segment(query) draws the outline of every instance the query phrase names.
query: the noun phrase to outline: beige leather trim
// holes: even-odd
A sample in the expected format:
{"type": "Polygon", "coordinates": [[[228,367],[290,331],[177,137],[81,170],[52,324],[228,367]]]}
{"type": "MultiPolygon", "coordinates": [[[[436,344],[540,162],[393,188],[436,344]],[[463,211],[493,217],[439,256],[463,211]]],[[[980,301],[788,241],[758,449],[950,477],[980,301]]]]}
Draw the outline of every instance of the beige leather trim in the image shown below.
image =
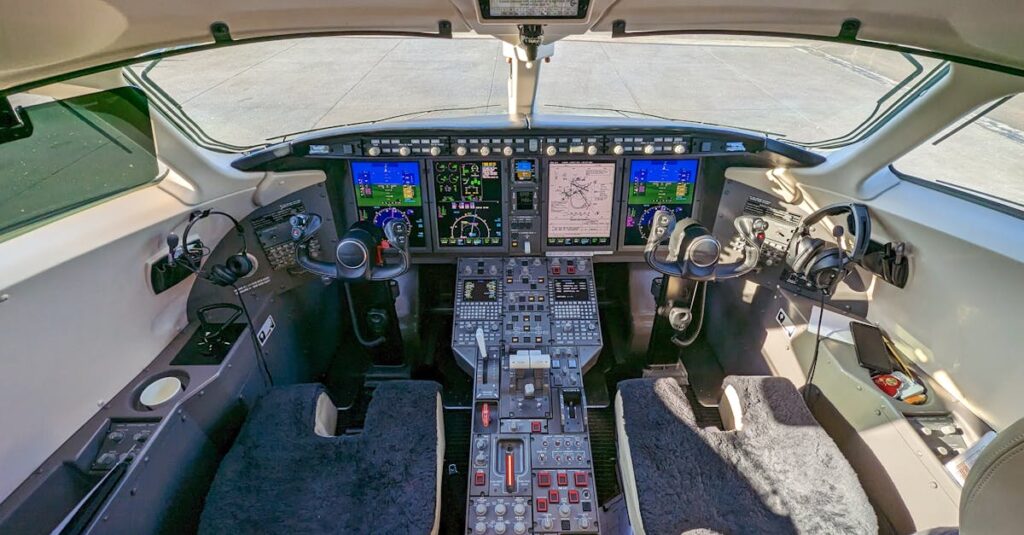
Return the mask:
{"type": "Polygon", "coordinates": [[[441,489],[443,473],[445,442],[443,411],[441,397],[439,392],[436,397],[437,445],[437,452],[438,456],[437,463],[436,495],[435,502],[435,521],[430,535],[435,535],[439,534],[440,522],[441,494],[441,489]]]}
{"type": "Polygon", "coordinates": [[[617,442],[618,463],[630,522],[634,535],[646,535],[640,513],[636,481],[632,466],[632,462],[622,409],[621,393],[616,393],[614,405],[617,442]]]}
{"type": "Polygon", "coordinates": [[[724,430],[731,431],[738,431],[743,429],[743,413],[742,406],[737,391],[733,385],[726,385],[722,394],[719,406],[719,411],[722,421],[724,430]]]}
{"type": "Polygon", "coordinates": [[[266,206],[290,194],[306,188],[326,181],[326,174],[322,171],[314,170],[283,173],[269,172],[257,186],[253,196],[253,201],[255,205],[262,207],[266,206]]]}
{"type": "Polygon", "coordinates": [[[326,392],[321,392],[317,400],[315,415],[314,431],[318,436],[325,437],[332,437],[336,436],[335,430],[337,429],[337,409],[326,392]]]}

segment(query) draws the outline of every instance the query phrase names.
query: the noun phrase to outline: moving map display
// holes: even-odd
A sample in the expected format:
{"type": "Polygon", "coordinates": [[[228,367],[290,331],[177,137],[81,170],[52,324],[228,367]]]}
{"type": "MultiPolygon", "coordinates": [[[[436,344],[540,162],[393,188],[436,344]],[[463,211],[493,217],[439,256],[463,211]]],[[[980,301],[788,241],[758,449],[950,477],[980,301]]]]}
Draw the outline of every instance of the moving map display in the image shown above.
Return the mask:
{"type": "Polygon", "coordinates": [[[501,163],[497,161],[474,161],[470,162],[434,161],[433,166],[438,242],[441,247],[498,247],[503,245],[503,220],[501,163]]]}
{"type": "Polygon", "coordinates": [[[623,245],[645,245],[648,236],[651,222],[655,213],[660,210],[667,210],[673,212],[678,220],[692,215],[692,208],[699,161],[695,159],[675,160],[633,160],[630,164],[623,245]]]}
{"type": "Polygon", "coordinates": [[[357,218],[361,221],[371,221],[381,229],[390,219],[404,219],[411,230],[409,241],[410,247],[422,247],[426,245],[420,166],[418,162],[400,161],[376,161],[351,161],[351,169],[357,209],[357,218]]]}
{"type": "Polygon", "coordinates": [[[548,171],[548,194],[547,245],[552,246],[583,247],[606,246],[611,244],[613,220],[614,194],[616,163],[612,162],[563,161],[550,163],[548,171]]]}

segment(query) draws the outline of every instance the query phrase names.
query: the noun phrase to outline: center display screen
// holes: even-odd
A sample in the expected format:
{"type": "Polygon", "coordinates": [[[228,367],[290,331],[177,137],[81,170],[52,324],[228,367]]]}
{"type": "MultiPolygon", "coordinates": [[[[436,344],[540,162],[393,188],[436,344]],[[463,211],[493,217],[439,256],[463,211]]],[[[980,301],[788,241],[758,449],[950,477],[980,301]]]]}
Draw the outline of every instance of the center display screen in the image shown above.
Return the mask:
{"type": "Polygon", "coordinates": [[[390,219],[404,219],[411,231],[409,242],[410,247],[422,247],[426,246],[420,166],[418,162],[400,161],[373,161],[351,161],[351,169],[357,208],[357,218],[361,221],[371,221],[381,229],[390,219]]]}
{"type": "Polygon", "coordinates": [[[475,161],[471,162],[435,161],[433,165],[438,242],[441,247],[499,247],[503,245],[503,216],[502,195],[503,187],[501,163],[497,161],[475,161]]]}
{"type": "Polygon", "coordinates": [[[550,163],[548,170],[548,195],[547,242],[548,246],[571,247],[610,246],[612,237],[616,163],[611,162],[563,161],[550,163]]]}
{"type": "Polygon", "coordinates": [[[624,234],[624,245],[645,245],[649,234],[651,222],[655,213],[661,209],[673,212],[677,220],[691,216],[699,161],[695,159],[677,159],[675,160],[633,160],[630,164],[624,234]]]}

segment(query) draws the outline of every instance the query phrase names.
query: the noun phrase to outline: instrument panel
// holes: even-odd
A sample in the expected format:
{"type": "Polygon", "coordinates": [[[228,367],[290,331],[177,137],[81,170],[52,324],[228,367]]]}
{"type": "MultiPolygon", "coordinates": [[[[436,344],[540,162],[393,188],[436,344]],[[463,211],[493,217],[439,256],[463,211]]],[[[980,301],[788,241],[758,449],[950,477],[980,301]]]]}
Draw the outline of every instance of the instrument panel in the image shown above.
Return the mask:
{"type": "MultiPolygon", "coordinates": [[[[643,249],[652,215],[659,209],[669,209],[679,218],[713,219],[728,167],[795,167],[821,164],[824,157],[762,135],[722,128],[687,125],[648,125],[646,121],[605,118],[581,131],[578,119],[543,118],[526,125],[512,120],[505,126],[494,126],[494,118],[460,120],[380,127],[346,127],[313,134],[252,151],[231,164],[242,171],[283,171],[322,169],[328,176],[338,227],[362,220],[384,225],[390,218],[404,218],[413,230],[409,248],[416,253],[492,255],[593,255],[619,253],[638,256],[643,249]]],[[[416,258],[430,263],[434,258],[420,254],[416,258]]]]}
{"type": "Polygon", "coordinates": [[[699,197],[701,158],[692,156],[615,158],[603,157],[477,158],[354,158],[346,162],[346,202],[354,207],[355,220],[370,221],[382,227],[392,218],[403,218],[413,230],[410,249],[423,252],[471,251],[475,253],[542,254],[546,252],[596,253],[643,250],[653,214],[659,209],[673,210],[679,219],[692,216],[699,197]]]}

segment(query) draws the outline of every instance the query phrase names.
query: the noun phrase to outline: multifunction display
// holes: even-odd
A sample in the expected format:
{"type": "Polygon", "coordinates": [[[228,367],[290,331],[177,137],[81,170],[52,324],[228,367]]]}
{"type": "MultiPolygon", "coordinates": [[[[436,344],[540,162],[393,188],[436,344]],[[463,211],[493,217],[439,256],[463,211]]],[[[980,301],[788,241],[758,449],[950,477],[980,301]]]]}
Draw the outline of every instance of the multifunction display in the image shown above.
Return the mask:
{"type": "Polygon", "coordinates": [[[555,301],[587,301],[591,298],[586,278],[572,278],[570,279],[554,279],[554,286],[553,297],[555,301]]]}
{"type": "Polygon", "coordinates": [[[436,161],[432,164],[435,194],[438,242],[441,247],[498,247],[503,245],[502,167],[499,161],[474,161],[468,162],[436,161]]]}
{"type": "Polygon", "coordinates": [[[547,245],[559,247],[597,247],[611,245],[614,220],[614,199],[616,164],[611,162],[564,161],[550,163],[548,170],[548,200],[547,245]]]}
{"type": "Polygon", "coordinates": [[[624,234],[624,245],[645,245],[653,216],[659,210],[673,211],[677,220],[691,216],[699,160],[693,159],[682,160],[633,160],[630,164],[624,234]]]}
{"type": "Polygon", "coordinates": [[[498,282],[492,279],[471,279],[463,281],[462,298],[463,302],[493,302],[497,300],[497,290],[498,282]]]}
{"type": "Polygon", "coordinates": [[[411,247],[422,247],[426,245],[420,166],[419,162],[401,161],[355,161],[351,162],[351,169],[359,221],[371,221],[381,228],[392,219],[403,219],[412,231],[409,242],[411,247]]]}

